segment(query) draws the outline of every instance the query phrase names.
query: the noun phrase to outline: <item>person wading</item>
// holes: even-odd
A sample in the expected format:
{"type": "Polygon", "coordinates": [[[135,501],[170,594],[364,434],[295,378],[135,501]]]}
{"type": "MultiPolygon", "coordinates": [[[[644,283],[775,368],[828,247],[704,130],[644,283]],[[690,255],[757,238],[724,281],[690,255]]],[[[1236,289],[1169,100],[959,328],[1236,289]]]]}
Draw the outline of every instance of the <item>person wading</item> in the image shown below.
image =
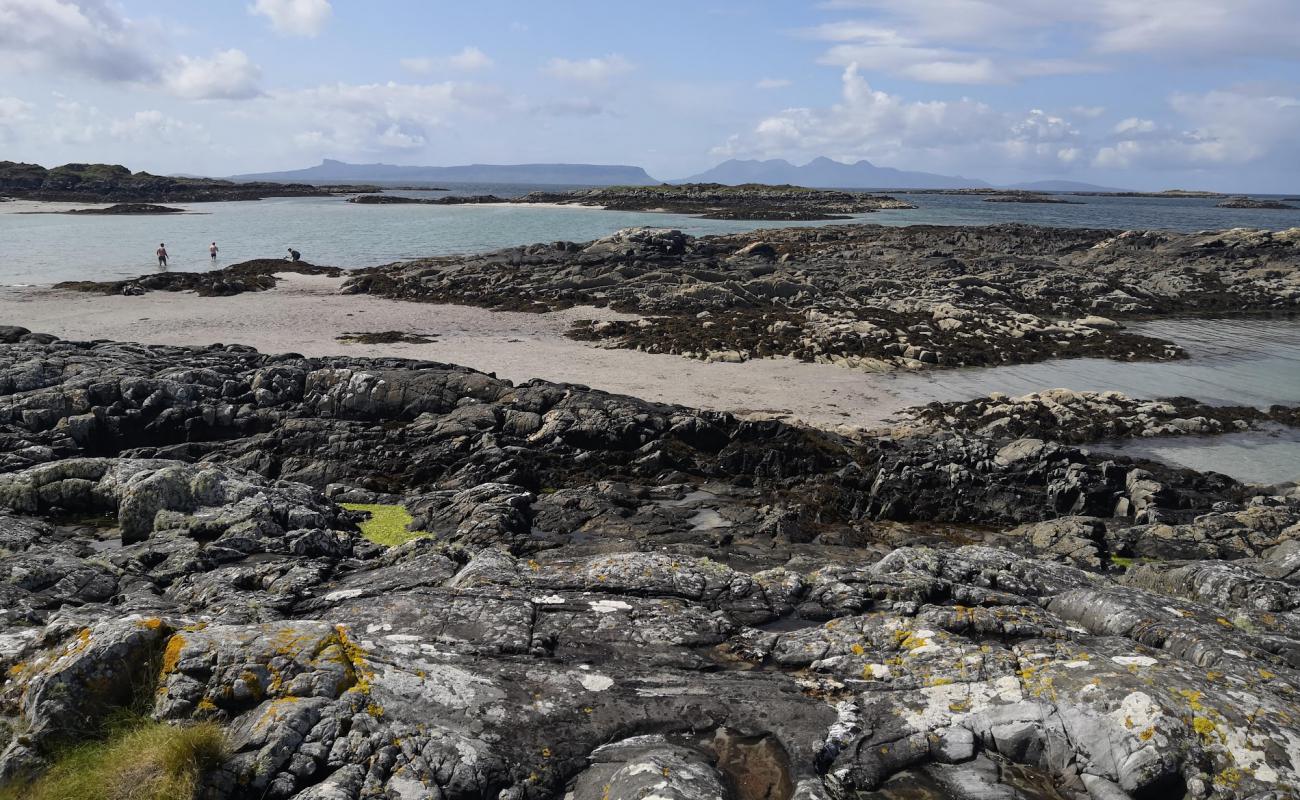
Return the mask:
{"type": "Polygon", "coordinates": [[[168,265],[168,254],[165,248],[165,243],[160,243],[156,253],[158,260],[159,266],[165,269],[168,265]]]}
{"type": "Polygon", "coordinates": [[[219,250],[217,243],[215,241],[211,243],[209,248],[210,260],[214,262],[216,261],[219,250]]]}

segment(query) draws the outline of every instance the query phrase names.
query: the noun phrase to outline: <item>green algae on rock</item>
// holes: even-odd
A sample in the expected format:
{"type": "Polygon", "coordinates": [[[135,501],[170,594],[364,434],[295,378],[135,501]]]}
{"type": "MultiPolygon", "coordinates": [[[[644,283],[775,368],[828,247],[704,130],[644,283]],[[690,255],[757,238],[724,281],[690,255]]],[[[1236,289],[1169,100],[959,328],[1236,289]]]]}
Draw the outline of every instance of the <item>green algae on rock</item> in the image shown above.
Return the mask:
{"type": "Polygon", "coordinates": [[[359,525],[361,533],[367,539],[378,544],[389,546],[395,546],[429,535],[422,532],[411,532],[407,528],[413,521],[412,517],[402,505],[344,503],[340,506],[348,510],[366,512],[371,516],[359,525]]]}

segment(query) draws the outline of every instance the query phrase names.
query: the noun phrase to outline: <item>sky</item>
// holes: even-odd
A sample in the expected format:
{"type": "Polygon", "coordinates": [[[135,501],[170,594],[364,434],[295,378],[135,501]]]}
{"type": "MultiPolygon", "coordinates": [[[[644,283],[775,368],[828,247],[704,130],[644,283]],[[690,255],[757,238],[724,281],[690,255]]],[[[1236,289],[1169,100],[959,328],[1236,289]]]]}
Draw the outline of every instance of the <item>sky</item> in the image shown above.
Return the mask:
{"type": "Polygon", "coordinates": [[[0,0],[0,158],[41,163],[110,162],[158,173],[221,175],[305,167],[323,159],[429,165],[549,162],[635,164],[662,180],[690,176],[728,158],[784,158],[799,164],[818,156],[1011,183],[1039,179],[1069,179],[1134,189],[1192,188],[1275,193],[1300,193],[1300,0],[655,0],[480,0],[474,4],[432,0],[0,0]]]}

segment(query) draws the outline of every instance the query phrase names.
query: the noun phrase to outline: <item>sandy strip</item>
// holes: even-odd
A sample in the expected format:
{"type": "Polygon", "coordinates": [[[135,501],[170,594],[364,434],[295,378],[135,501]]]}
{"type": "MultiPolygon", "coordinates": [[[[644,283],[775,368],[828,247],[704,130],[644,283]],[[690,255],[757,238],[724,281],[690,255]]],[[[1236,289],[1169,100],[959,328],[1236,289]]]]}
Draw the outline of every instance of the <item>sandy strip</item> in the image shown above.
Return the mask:
{"type": "Polygon", "coordinates": [[[739,413],[793,419],[820,426],[874,427],[895,410],[910,404],[881,385],[887,379],[829,365],[806,364],[789,359],[763,359],[740,364],[707,363],[678,357],[595,347],[563,336],[574,319],[622,317],[604,309],[582,308],[548,314],[506,313],[465,306],[412,303],[368,296],[336,294],[341,278],[284,274],[277,289],[225,298],[203,298],[191,293],[151,292],[139,297],[94,295],[33,288],[0,290],[0,321],[74,340],[107,339],[162,344],[204,345],[219,342],[251,345],[266,353],[293,352],[309,355],[387,355],[463,364],[516,381],[538,378],[580,384],[657,401],[739,413]],[[347,345],[335,340],[341,333],[391,330],[438,335],[431,344],[347,345]]]}

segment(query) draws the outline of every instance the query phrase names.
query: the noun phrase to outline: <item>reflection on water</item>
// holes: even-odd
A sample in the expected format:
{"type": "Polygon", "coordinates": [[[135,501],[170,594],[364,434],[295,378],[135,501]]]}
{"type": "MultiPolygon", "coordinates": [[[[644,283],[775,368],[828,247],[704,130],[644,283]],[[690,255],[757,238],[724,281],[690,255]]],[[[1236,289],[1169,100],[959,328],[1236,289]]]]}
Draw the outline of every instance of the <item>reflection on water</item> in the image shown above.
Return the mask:
{"type": "MultiPolygon", "coordinates": [[[[1300,405],[1300,319],[1169,320],[1130,326],[1136,332],[1173,341],[1187,349],[1189,360],[1160,363],[1123,363],[1100,359],[1056,360],[1037,364],[908,373],[884,381],[884,389],[909,405],[964,400],[999,392],[1016,396],[1058,387],[1081,391],[1119,391],[1132,397],[1151,398],[1185,396],[1216,405],[1247,405],[1265,408],[1271,405],[1300,405]]],[[[1200,470],[1214,470],[1247,482],[1274,483],[1300,479],[1300,430],[1278,429],[1208,437],[1172,437],[1136,440],[1093,448],[1170,462],[1200,470]]]]}

